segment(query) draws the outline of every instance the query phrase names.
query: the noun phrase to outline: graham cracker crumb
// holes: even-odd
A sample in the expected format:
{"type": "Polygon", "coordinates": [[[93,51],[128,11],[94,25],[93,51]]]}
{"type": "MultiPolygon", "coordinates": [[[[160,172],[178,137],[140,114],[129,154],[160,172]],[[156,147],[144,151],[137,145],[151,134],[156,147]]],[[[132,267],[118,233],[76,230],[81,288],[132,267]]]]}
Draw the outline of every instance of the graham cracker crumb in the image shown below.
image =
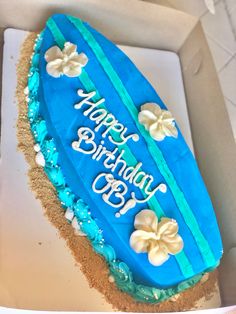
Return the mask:
{"type": "MultiPolygon", "coordinates": [[[[27,103],[25,99],[24,88],[27,86],[28,72],[30,64],[30,57],[33,51],[34,42],[36,38],[37,34],[31,32],[22,46],[20,59],[17,68],[17,89],[16,93],[19,112],[17,124],[18,149],[23,152],[30,168],[28,174],[30,187],[40,201],[46,217],[57,229],[61,238],[65,240],[75,259],[76,265],[80,265],[80,269],[85,275],[91,288],[95,288],[104,295],[107,302],[112,304],[114,310],[133,312],[174,312],[188,310],[194,308],[198,300],[202,298],[210,299],[217,286],[217,270],[209,274],[209,278],[205,282],[201,281],[193,287],[181,293],[176,297],[158,304],[148,304],[135,301],[131,296],[119,290],[111,278],[109,281],[109,272],[105,260],[93,251],[89,241],[84,237],[75,235],[73,227],[68,223],[64,217],[64,212],[59,201],[55,190],[53,186],[46,176],[43,169],[36,165],[35,160],[34,141],[30,129],[30,125],[27,116],[27,103]]],[[[43,243],[37,242],[40,246],[43,243]]]]}

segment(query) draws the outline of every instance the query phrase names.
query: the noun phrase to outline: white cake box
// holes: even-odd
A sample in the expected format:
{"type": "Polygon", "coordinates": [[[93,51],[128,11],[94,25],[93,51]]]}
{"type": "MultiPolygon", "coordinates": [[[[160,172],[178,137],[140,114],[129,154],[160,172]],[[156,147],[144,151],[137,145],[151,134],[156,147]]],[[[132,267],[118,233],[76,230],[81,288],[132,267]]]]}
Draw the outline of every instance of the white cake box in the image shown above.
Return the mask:
{"type": "MultiPolygon", "coordinates": [[[[222,306],[232,305],[236,303],[236,246],[236,223],[235,219],[236,201],[234,190],[236,186],[236,149],[222,94],[213,63],[201,26],[196,18],[175,10],[136,0],[112,0],[85,0],[55,3],[51,0],[43,0],[32,3],[28,0],[19,0],[5,1],[1,0],[0,5],[0,28],[10,27],[28,30],[38,30],[42,28],[48,16],[57,12],[63,12],[76,15],[87,21],[114,42],[131,46],[143,47],[170,51],[178,54],[181,64],[185,92],[195,154],[201,171],[213,201],[221,231],[224,244],[224,256],[220,269],[220,283],[222,306]]],[[[63,240],[58,238],[56,230],[51,226],[43,215],[40,203],[35,201],[32,193],[27,193],[27,199],[24,199],[17,188],[17,176],[9,170],[8,176],[14,190],[14,195],[4,195],[4,209],[1,205],[0,220],[2,227],[0,233],[0,303],[4,307],[47,310],[112,311],[111,307],[96,290],[89,288],[86,280],[80,272],[63,240]],[[18,219],[7,206],[13,204],[19,206],[20,214],[24,214],[20,224],[18,219]],[[32,202],[38,203],[31,212],[26,206],[32,202]],[[9,230],[8,235],[4,234],[2,230],[9,230]],[[8,239],[9,243],[3,243],[3,239],[8,239]]],[[[19,154],[20,163],[24,162],[23,154],[19,154]]],[[[168,106],[168,95],[160,95],[167,101],[168,106]]],[[[11,141],[10,133],[16,130],[9,129],[9,141],[11,141]]],[[[27,175],[23,184],[27,185],[27,175]]],[[[4,115],[2,115],[2,122],[4,127],[4,115]]],[[[191,144],[191,135],[187,143],[191,144]]],[[[217,302],[211,306],[218,306],[217,302]]],[[[0,182],[3,187],[5,182],[0,182]]]]}

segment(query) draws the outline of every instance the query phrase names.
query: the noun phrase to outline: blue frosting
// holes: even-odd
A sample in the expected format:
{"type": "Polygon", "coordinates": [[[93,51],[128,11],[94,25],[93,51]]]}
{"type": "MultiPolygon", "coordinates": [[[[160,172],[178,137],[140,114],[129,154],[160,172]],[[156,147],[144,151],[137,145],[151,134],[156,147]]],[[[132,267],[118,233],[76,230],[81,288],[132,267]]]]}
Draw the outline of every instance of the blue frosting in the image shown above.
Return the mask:
{"type": "MultiPolygon", "coordinates": [[[[114,274],[119,287],[123,290],[133,294],[139,300],[144,299],[144,293],[150,299],[150,292],[154,301],[156,292],[159,300],[164,299],[179,291],[180,287],[185,288],[196,282],[201,277],[196,277],[186,283],[186,279],[180,269],[175,257],[171,256],[169,260],[159,267],[154,267],[148,262],[146,254],[137,254],[129,247],[129,237],[133,230],[134,217],[141,209],[148,208],[148,204],[139,204],[125,215],[118,219],[114,215],[116,210],[103,201],[100,194],[94,193],[91,188],[92,182],[99,173],[107,171],[101,162],[94,161],[89,157],[72,149],[71,144],[77,137],[77,129],[81,126],[86,126],[93,129],[94,125],[88,118],[84,117],[81,110],[75,110],[73,105],[79,102],[80,98],[77,94],[77,90],[84,87],[79,78],[69,78],[65,76],[56,79],[48,75],[46,69],[45,52],[56,43],[51,31],[46,27],[44,33],[41,47],[35,54],[32,60],[31,75],[29,82],[30,95],[38,94],[38,98],[33,101],[29,102],[29,119],[32,124],[32,131],[41,147],[46,161],[45,171],[56,188],[63,206],[73,208],[78,219],[82,223],[81,228],[93,243],[94,250],[105,257],[110,264],[111,273],[114,274]],[[177,285],[175,289],[166,290],[163,294],[157,289],[151,292],[142,285],[164,288],[177,285]],[[39,73],[33,70],[39,65],[39,73]],[[39,116],[43,119],[33,123],[39,116]],[[134,282],[143,286],[138,287],[134,282]]],[[[168,137],[164,142],[157,143],[199,223],[201,230],[208,242],[215,257],[216,263],[211,267],[215,267],[222,254],[222,247],[218,228],[210,200],[195,161],[180,132],[177,140],[168,137]]],[[[78,31],[63,14],[52,16],[67,41],[77,44],[79,52],[85,52],[89,59],[86,69],[100,95],[106,99],[106,106],[116,117],[123,124],[128,127],[130,133],[139,133],[130,115],[115,91],[111,82],[107,77],[90,48],[78,31]]],[[[89,26],[87,26],[108,57],[114,68],[120,77],[137,107],[147,102],[157,102],[161,107],[165,107],[157,94],[128,58],[114,45],[89,26]]],[[[166,194],[156,193],[157,198],[167,217],[173,218],[178,221],[180,235],[184,240],[184,251],[192,265],[195,274],[200,276],[207,269],[192,234],[183,219],[176,205],[174,197],[169,190],[166,194]]],[[[136,143],[129,141],[129,146],[138,161],[142,162],[144,171],[153,175],[155,179],[154,186],[165,181],[153,161],[146,147],[146,143],[140,135],[140,141],[136,143]]],[[[141,193],[134,185],[128,184],[128,188],[141,198],[141,193]]],[[[115,148],[106,138],[105,145],[110,150],[115,148]]],[[[96,143],[101,140],[101,133],[96,133],[96,143]]],[[[118,177],[117,170],[113,174],[118,177]]]]}

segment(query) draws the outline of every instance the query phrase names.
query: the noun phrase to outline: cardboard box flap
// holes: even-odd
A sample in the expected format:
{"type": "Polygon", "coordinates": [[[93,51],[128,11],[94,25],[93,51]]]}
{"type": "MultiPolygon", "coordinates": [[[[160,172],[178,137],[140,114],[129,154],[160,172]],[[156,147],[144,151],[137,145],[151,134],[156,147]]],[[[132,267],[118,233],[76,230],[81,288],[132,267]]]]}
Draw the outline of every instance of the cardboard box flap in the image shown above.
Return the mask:
{"type": "Polygon", "coordinates": [[[197,22],[196,18],[182,12],[153,4],[148,4],[141,1],[133,0],[126,1],[122,0],[115,0],[111,1],[107,0],[80,0],[82,1],[71,0],[70,2],[62,1],[56,3],[53,1],[44,0],[34,3],[34,8],[32,9],[30,0],[24,0],[24,10],[22,10],[22,1],[13,0],[11,1],[2,1],[0,5],[4,4],[4,8],[0,9],[0,27],[12,27],[27,30],[38,30],[43,27],[46,19],[52,14],[61,12],[78,16],[90,23],[110,39],[118,43],[126,44],[130,45],[178,51],[197,22]],[[22,12],[16,18],[12,12],[22,12]]]}
{"type": "Polygon", "coordinates": [[[235,197],[236,177],[236,147],[227,111],[215,67],[200,22],[199,22],[190,35],[180,50],[179,54],[181,59],[186,94],[188,106],[189,115],[197,161],[212,199],[220,228],[224,247],[224,253],[222,263],[220,269],[220,281],[223,294],[223,300],[224,304],[232,304],[236,299],[235,279],[234,277],[236,266],[236,254],[232,255],[233,248],[236,249],[235,245],[236,241],[236,201],[235,197]]]}
{"type": "Polygon", "coordinates": [[[211,55],[200,23],[194,29],[185,43],[180,50],[180,55],[182,66],[186,94],[194,144],[197,159],[209,191],[212,197],[221,230],[226,253],[236,242],[235,215],[236,204],[234,191],[236,184],[236,147],[231,128],[221,89],[211,55]]]}

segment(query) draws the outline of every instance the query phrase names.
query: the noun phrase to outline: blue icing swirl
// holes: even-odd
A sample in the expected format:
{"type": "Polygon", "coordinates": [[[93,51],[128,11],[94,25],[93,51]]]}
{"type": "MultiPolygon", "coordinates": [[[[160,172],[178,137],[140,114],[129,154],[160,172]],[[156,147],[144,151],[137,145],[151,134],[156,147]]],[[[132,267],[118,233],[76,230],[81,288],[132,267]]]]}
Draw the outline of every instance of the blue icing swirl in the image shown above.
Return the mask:
{"type": "Polygon", "coordinates": [[[80,199],[75,203],[74,208],[74,212],[77,218],[81,221],[87,220],[92,218],[91,217],[88,211],[88,205],[87,207],[83,200],[80,199]]]}
{"type": "Polygon", "coordinates": [[[140,300],[153,300],[151,301],[157,300],[159,299],[161,295],[161,291],[155,288],[147,289],[142,285],[137,286],[137,287],[135,292],[137,296],[140,300]]]}
{"type": "MultiPolygon", "coordinates": [[[[125,284],[130,283],[133,281],[132,273],[130,272],[128,267],[124,262],[114,261],[113,262],[110,266],[110,270],[116,281],[118,283],[122,286],[125,284]]],[[[126,287],[123,287],[123,289],[126,289],[126,287]]]]}
{"type": "Polygon", "coordinates": [[[46,162],[50,163],[51,166],[55,166],[57,165],[58,157],[58,151],[57,153],[56,148],[53,140],[52,139],[50,140],[45,140],[44,142],[44,146],[42,148],[42,152],[44,156],[46,162]]]}
{"type": "Polygon", "coordinates": [[[34,94],[36,95],[38,90],[39,84],[39,73],[36,71],[33,72],[33,67],[32,68],[31,67],[32,71],[32,72],[29,73],[33,73],[30,76],[29,85],[28,83],[29,92],[34,95],[34,94]]]}
{"type": "Polygon", "coordinates": [[[89,209],[82,199],[78,199],[66,185],[64,177],[59,165],[57,164],[58,160],[58,153],[53,139],[49,138],[45,121],[40,117],[39,112],[38,92],[39,82],[38,66],[39,62],[39,53],[43,36],[43,31],[38,37],[34,46],[34,53],[32,57],[31,66],[29,72],[28,86],[29,90],[28,115],[32,133],[36,143],[38,143],[45,159],[45,165],[44,169],[49,179],[55,188],[59,199],[63,208],[65,209],[69,208],[73,210],[82,232],[84,232],[90,241],[95,252],[104,257],[109,267],[110,274],[114,279],[118,288],[122,291],[128,293],[138,301],[142,302],[155,303],[163,301],[180,292],[196,284],[201,278],[203,274],[197,275],[188,280],[183,282],[172,288],[164,289],[159,289],[152,287],[136,284],[132,274],[127,264],[116,259],[116,255],[114,250],[103,238],[102,233],[95,221],[91,216],[89,209]]]}
{"type": "Polygon", "coordinates": [[[39,60],[40,54],[39,53],[35,53],[32,58],[31,63],[32,67],[35,67],[37,71],[37,68],[39,64],[39,60]]]}
{"type": "Polygon", "coordinates": [[[38,120],[34,123],[32,123],[31,128],[36,141],[36,142],[40,144],[41,149],[43,149],[43,145],[42,144],[43,142],[47,136],[48,132],[47,134],[46,122],[45,121],[41,119],[42,120],[38,120]],[[42,145],[42,148],[41,146],[42,145]]]}
{"type": "MultiPolygon", "coordinates": [[[[64,188],[65,186],[65,182],[64,177],[60,169],[46,166],[45,169],[44,169],[48,177],[53,184],[54,186],[64,188]]],[[[66,202],[68,203],[67,199],[66,202]]],[[[68,200],[68,197],[67,198],[68,200]]]]}
{"type": "Polygon", "coordinates": [[[93,244],[93,249],[94,247],[95,252],[101,255],[105,258],[107,262],[111,264],[115,261],[116,257],[115,251],[114,250],[110,245],[103,243],[103,241],[102,240],[100,244],[93,244]]]}
{"type": "Polygon", "coordinates": [[[37,119],[39,112],[39,102],[35,100],[31,100],[28,105],[28,118],[31,123],[36,121],[35,120],[37,119]]]}
{"type": "Polygon", "coordinates": [[[97,234],[99,229],[97,225],[94,220],[88,219],[88,220],[81,222],[81,228],[82,232],[84,232],[87,236],[89,240],[96,243],[96,234],[97,234]]]}
{"type": "Polygon", "coordinates": [[[74,195],[68,187],[64,187],[66,188],[58,189],[56,187],[58,194],[58,196],[61,201],[61,203],[64,208],[68,208],[68,207],[72,209],[74,205],[75,196],[74,195]]]}

